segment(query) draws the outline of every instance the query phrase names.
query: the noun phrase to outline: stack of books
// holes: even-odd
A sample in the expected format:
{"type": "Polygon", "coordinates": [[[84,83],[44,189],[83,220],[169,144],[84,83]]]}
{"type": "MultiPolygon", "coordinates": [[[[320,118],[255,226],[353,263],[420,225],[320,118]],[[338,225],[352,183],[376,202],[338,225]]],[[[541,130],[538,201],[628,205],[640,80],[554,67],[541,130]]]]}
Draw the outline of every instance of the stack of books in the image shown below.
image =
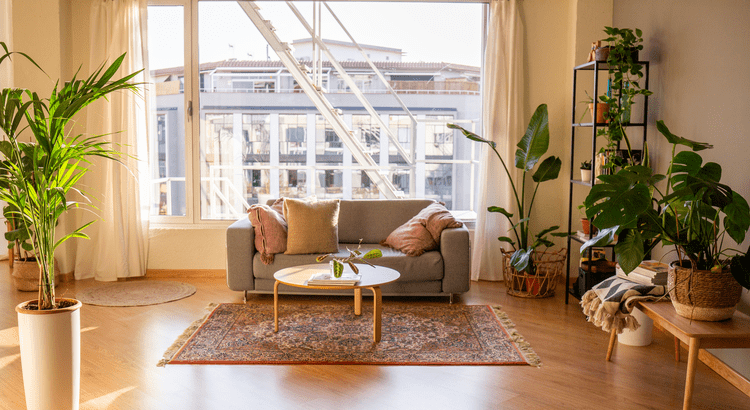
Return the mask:
{"type": "Polygon", "coordinates": [[[640,284],[647,285],[667,285],[668,266],[667,264],[653,260],[644,261],[630,273],[626,275],[619,265],[616,266],[616,275],[621,278],[640,284]]]}
{"type": "Polygon", "coordinates": [[[361,279],[361,275],[352,273],[345,272],[340,278],[335,278],[331,273],[325,272],[316,273],[311,276],[305,284],[309,286],[355,286],[361,279]]]}

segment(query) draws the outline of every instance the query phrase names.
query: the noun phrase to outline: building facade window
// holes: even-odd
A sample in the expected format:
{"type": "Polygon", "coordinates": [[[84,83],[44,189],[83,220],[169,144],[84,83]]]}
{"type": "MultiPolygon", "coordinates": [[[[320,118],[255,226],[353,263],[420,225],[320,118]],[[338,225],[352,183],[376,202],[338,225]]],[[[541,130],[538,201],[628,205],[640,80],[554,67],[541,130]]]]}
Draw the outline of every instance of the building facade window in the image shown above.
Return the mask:
{"type": "MultiPolygon", "coordinates": [[[[152,150],[154,193],[152,216],[183,217],[182,221],[234,220],[245,215],[248,206],[282,196],[354,199],[383,198],[391,190],[377,179],[383,174],[395,189],[397,195],[437,199],[452,209],[467,210],[470,206],[469,198],[476,192],[470,177],[477,164],[472,143],[445,126],[449,122],[459,122],[466,128],[481,129],[480,58],[470,61],[448,55],[404,61],[404,57],[423,49],[394,48],[391,40],[357,40],[385,78],[382,82],[347,37],[323,40],[378,114],[373,116],[326,58],[315,67],[320,77],[318,92],[333,108],[337,124],[330,124],[294,77],[297,67],[286,67],[236,1],[151,0],[149,8],[149,45],[153,80],[156,90],[157,137],[152,150]],[[184,47],[182,58],[167,60],[166,53],[184,47]],[[357,157],[364,154],[373,160],[369,165],[357,163],[357,157]],[[388,95],[387,85],[396,89],[396,96],[388,95]],[[340,123],[349,132],[342,139],[340,123]],[[189,38],[197,38],[197,48],[189,43],[189,38]],[[264,45],[259,51],[252,48],[258,42],[264,45]]],[[[291,49],[305,73],[312,78],[311,39],[295,38],[287,26],[298,21],[279,11],[287,7],[283,2],[261,2],[263,17],[271,21],[278,38],[295,46],[291,49]]],[[[425,12],[448,6],[473,14],[477,31],[481,25],[481,4],[362,4],[356,6],[360,13],[379,14],[379,20],[370,23],[349,15],[349,24],[373,24],[373,30],[389,18],[387,8],[422,7],[425,12]],[[372,6],[377,12],[364,11],[372,6]]],[[[435,38],[439,49],[448,50],[447,39],[435,38]]],[[[476,36],[475,55],[481,55],[481,36],[476,36]]],[[[434,21],[411,30],[430,30],[434,21]]],[[[304,14],[311,10],[303,4],[300,9],[304,14]]],[[[456,12],[445,11],[446,18],[456,12]]]]}

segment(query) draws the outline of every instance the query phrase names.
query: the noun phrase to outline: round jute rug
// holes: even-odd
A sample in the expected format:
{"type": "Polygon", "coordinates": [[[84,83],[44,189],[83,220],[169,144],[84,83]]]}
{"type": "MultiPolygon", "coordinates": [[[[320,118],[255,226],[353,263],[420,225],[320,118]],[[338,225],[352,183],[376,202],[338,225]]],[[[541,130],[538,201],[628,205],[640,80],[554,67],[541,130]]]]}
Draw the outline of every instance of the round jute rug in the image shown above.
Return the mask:
{"type": "Polygon", "coordinates": [[[85,289],[76,293],[76,298],[85,304],[116,307],[143,306],[165,303],[189,297],[196,292],[196,288],[189,284],[171,281],[138,280],[140,281],[114,282],[85,289]]]}

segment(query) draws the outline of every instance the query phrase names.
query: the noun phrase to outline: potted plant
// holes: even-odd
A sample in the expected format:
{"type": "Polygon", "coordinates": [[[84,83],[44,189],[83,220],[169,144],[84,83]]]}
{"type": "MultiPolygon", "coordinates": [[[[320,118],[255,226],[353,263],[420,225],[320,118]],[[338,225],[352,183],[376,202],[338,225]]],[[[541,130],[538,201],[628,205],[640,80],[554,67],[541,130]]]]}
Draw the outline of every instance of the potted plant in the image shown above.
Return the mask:
{"type": "Polygon", "coordinates": [[[514,166],[522,172],[520,192],[494,142],[483,138],[455,124],[447,124],[448,128],[458,129],[470,140],[485,143],[493,150],[500,161],[511,185],[518,216],[502,207],[494,206],[487,207],[489,212],[502,214],[512,225],[513,238],[506,236],[498,237],[500,242],[511,244],[513,252],[507,252],[505,274],[510,268],[512,279],[506,281],[508,292],[513,295],[522,296],[552,296],[556,278],[562,267],[551,269],[552,264],[565,260],[565,248],[555,254],[545,250],[555,244],[546,235],[565,237],[568,232],[556,232],[560,226],[553,226],[542,230],[532,236],[530,229],[531,215],[536,194],[540,183],[558,178],[562,163],[558,157],[551,156],[539,162],[542,157],[547,151],[549,144],[549,134],[547,104],[542,104],[537,107],[530,121],[526,132],[517,145],[514,166]],[[531,178],[536,185],[528,202],[527,189],[527,175],[537,166],[531,178]],[[536,251],[540,247],[544,247],[545,251],[536,251]],[[545,285],[534,285],[541,282],[545,285]],[[525,295],[524,288],[528,291],[525,295]]]}
{"type": "Polygon", "coordinates": [[[581,180],[585,182],[587,181],[591,183],[592,164],[591,160],[586,160],[582,162],[581,163],[580,167],[581,175],[581,180]]]}
{"type": "Polygon", "coordinates": [[[607,160],[604,166],[611,172],[620,165],[619,158],[615,155],[621,141],[626,142],[628,152],[632,149],[626,134],[626,127],[630,120],[630,114],[637,95],[649,96],[653,93],[647,89],[641,87],[640,81],[643,77],[643,65],[638,62],[638,52],[643,49],[642,31],[637,29],[605,27],[605,33],[609,36],[603,40],[607,45],[609,51],[606,59],[609,77],[607,94],[599,97],[600,101],[608,106],[605,115],[607,127],[597,131],[597,135],[604,135],[607,139],[607,145],[601,149],[607,154],[607,160]]]}
{"type": "Polygon", "coordinates": [[[627,165],[616,174],[599,176],[600,182],[593,186],[585,202],[587,215],[600,230],[598,235],[583,245],[581,251],[593,246],[609,243],[617,233],[618,239],[615,250],[619,264],[626,273],[631,272],[657,244],[674,247],[678,259],[669,273],[669,289],[678,314],[698,320],[722,320],[731,317],[740,298],[742,287],[750,288],[750,256],[723,243],[726,236],[741,245],[750,226],[750,207],[742,196],[721,182],[721,165],[712,162],[704,163],[698,151],[713,147],[709,144],[692,141],[672,134],[663,121],[657,121],[657,129],[673,147],[667,175],[657,174],[648,165],[646,149],[643,165],[627,165]],[[689,148],[678,152],[678,146],[689,148]]]}
{"type": "Polygon", "coordinates": [[[324,262],[327,258],[331,257],[331,273],[334,278],[339,278],[342,276],[344,268],[344,264],[348,264],[356,275],[360,272],[356,266],[355,261],[359,261],[367,264],[371,266],[375,266],[368,260],[382,257],[382,251],[379,249],[373,249],[364,254],[364,256],[360,250],[362,241],[361,238],[357,249],[351,251],[347,246],[347,251],[349,251],[350,255],[345,257],[340,257],[329,254],[321,255],[316,258],[317,263],[324,262]]]}
{"type": "MultiPolygon", "coordinates": [[[[86,172],[89,159],[95,156],[118,161],[120,154],[99,138],[69,133],[69,122],[85,106],[115,91],[126,90],[137,92],[136,86],[129,82],[137,73],[112,81],[124,58],[123,54],[108,67],[102,66],[86,79],[75,78],[63,84],[56,84],[48,97],[44,98],[31,90],[7,88],[0,90],[0,128],[7,137],[0,144],[3,159],[0,163],[0,198],[10,206],[6,215],[18,223],[14,228],[26,231],[23,235],[39,265],[38,286],[38,299],[16,305],[18,315],[21,356],[27,409],[78,408],[80,371],[80,301],[55,297],[55,277],[54,256],[56,248],[71,238],[89,238],[83,231],[91,222],[59,238],[55,238],[55,228],[60,217],[67,210],[87,205],[67,198],[69,191],[77,191],[75,185],[86,172]],[[23,119],[28,125],[21,127],[23,119]]],[[[24,57],[39,67],[27,54],[9,52],[5,44],[0,43],[4,51],[0,63],[15,53],[24,57]]]]}

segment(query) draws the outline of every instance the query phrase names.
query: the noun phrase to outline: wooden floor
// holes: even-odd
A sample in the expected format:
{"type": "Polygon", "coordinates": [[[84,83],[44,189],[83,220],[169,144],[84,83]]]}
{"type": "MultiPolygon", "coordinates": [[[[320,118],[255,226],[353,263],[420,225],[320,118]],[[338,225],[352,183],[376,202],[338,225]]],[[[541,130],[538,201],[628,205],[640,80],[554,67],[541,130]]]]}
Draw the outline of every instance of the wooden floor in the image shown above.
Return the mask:
{"type": "MultiPolygon", "coordinates": [[[[223,279],[182,279],[199,289],[192,297],[171,303],[146,307],[113,308],[84,305],[81,315],[82,328],[81,409],[409,409],[681,409],[686,367],[685,356],[680,363],[674,362],[673,339],[665,333],[654,330],[654,342],[648,347],[617,346],[612,362],[605,362],[608,334],[586,322],[576,301],[566,306],[561,291],[553,299],[531,300],[509,297],[500,283],[473,282],[471,291],[460,297],[457,303],[501,305],[542,360],[542,367],[520,366],[335,366],[169,365],[163,368],[155,367],[163,353],[191,322],[203,315],[209,302],[242,302],[242,294],[228,290],[223,279]]],[[[0,409],[23,409],[25,403],[19,353],[15,305],[35,295],[14,290],[6,262],[0,262],[0,409]]],[[[698,367],[693,402],[694,409],[750,409],[750,399],[701,363],[698,367]]],[[[384,309],[395,303],[447,304],[447,298],[400,298],[384,297],[384,309]]],[[[77,290],[97,284],[92,279],[59,285],[58,296],[74,297],[77,290]]],[[[311,303],[351,303],[350,299],[325,297],[283,296],[311,303]]],[[[272,296],[255,295],[247,303],[272,303],[272,296]]]]}

